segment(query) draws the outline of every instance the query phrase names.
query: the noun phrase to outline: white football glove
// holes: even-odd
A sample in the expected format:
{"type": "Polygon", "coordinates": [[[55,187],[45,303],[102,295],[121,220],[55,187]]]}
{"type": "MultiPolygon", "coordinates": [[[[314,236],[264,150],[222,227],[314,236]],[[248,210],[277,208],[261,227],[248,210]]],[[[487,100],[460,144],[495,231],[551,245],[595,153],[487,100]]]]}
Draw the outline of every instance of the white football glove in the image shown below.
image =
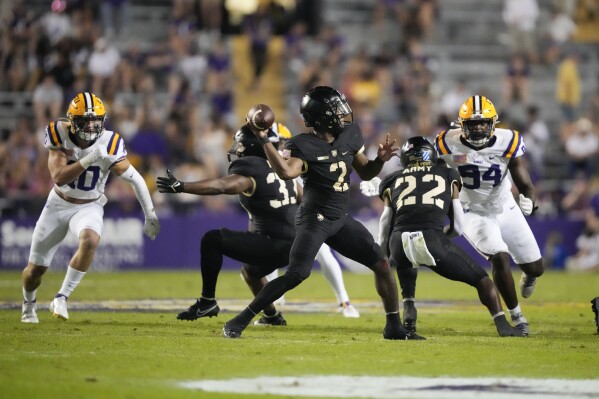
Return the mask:
{"type": "Polygon", "coordinates": [[[79,161],[82,167],[86,169],[100,160],[108,156],[106,146],[98,144],[94,150],[84,157],[79,161]]]}
{"type": "Polygon", "coordinates": [[[531,215],[534,209],[534,204],[532,200],[526,197],[522,194],[519,194],[519,205],[523,214],[523,215],[527,216],[531,215]]]}
{"type": "Polygon", "coordinates": [[[158,234],[160,230],[160,223],[156,215],[152,215],[152,216],[147,217],[146,216],[143,230],[146,235],[153,240],[155,239],[155,238],[158,234]]]}
{"type": "Polygon", "coordinates": [[[370,197],[374,196],[378,196],[379,192],[379,188],[381,181],[382,180],[378,177],[374,177],[374,178],[368,181],[362,181],[360,184],[360,189],[363,195],[366,196],[370,197]]]}

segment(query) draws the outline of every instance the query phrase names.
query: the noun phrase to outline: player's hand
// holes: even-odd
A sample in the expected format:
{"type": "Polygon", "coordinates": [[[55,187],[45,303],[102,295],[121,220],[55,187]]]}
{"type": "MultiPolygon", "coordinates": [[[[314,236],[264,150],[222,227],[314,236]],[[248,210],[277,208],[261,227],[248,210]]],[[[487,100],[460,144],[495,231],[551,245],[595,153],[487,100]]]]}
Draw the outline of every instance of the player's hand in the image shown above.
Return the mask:
{"type": "Polygon", "coordinates": [[[400,148],[394,146],[396,139],[394,139],[391,141],[389,132],[387,134],[384,143],[380,144],[378,150],[377,154],[377,158],[384,162],[385,162],[392,158],[400,148]]]}
{"type": "Polygon", "coordinates": [[[108,157],[107,149],[105,145],[101,145],[98,143],[93,150],[89,154],[84,157],[80,159],[80,163],[83,168],[86,169],[90,166],[96,163],[100,160],[108,157]]]}
{"type": "Polygon", "coordinates": [[[533,201],[529,198],[525,197],[523,194],[519,194],[519,205],[523,214],[523,215],[528,216],[532,214],[536,208],[533,201]]]}
{"type": "Polygon", "coordinates": [[[256,129],[249,123],[246,124],[253,133],[260,139],[267,139],[268,137],[268,133],[270,129],[260,130],[256,129]]]}
{"type": "Polygon", "coordinates": [[[167,177],[158,177],[156,183],[160,193],[179,193],[183,192],[184,188],[184,183],[180,181],[173,175],[169,169],[166,169],[167,177]]]}
{"type": "Polygon", "coordinates": [[[360,187],[361,193],[365,196],[369,197],[376,196],[379,194],[379,188],[381,181],[382,180],[378,177],[374,177],[374,178],[368,181],[363,181],[360,183],[360,187]]]}
{"type": "Polygon", "coordinates": [[[155,238],[158,234],[160,230],[160,223],[156,215],[152,215],[148,215],[146,216],[143,230],[146,235],[153,240],[155,239],[155,238]]]}

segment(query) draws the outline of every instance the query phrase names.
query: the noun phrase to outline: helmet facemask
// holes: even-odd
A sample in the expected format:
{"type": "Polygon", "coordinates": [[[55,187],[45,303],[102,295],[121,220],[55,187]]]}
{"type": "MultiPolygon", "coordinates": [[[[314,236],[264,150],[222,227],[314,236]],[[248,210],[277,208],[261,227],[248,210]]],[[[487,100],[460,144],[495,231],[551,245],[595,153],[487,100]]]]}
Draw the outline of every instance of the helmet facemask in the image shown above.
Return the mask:
{"type": "Polygon", "coordinates": [[[86,142],[94,142],[103,134],[106,115],[97,116],[95,113],[90,113],[86,115],[78,116],[70,115],[70,120],[76,136],[80,139],[86,142]]]}
{"type": "Polygon", "coordinates": [[[343,131],[344,127],[353,123],[353,113],[344,95],[329,87],[324,86],[320,86],[313,89],[305,95],[300,106],[300,111],[307,127],[312,127],[316,131],[323,134],[329,132],[336,137],[343,131]]]}
{"type": "Polygon", "coordinates": [[[461,121],[462,130],[464,134],[465,139],[472,143],[474,145],[478,147],[485,146],[493,134],[495,122],[494,119],[484,118],[479,119],[470,119],[461,121]]]}

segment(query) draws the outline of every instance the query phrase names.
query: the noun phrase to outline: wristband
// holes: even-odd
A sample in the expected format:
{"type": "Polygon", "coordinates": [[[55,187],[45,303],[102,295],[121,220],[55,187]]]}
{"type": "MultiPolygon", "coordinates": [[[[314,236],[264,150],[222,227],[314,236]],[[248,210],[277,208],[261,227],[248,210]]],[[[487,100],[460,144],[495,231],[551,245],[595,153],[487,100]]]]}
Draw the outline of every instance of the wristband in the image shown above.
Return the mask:
{"type": "Polygon", "coordinates": [[[270,143],[268,136],[258,136],[258,138],[260,142],[262,145],[266,145],[266,144],[270,143]]]}

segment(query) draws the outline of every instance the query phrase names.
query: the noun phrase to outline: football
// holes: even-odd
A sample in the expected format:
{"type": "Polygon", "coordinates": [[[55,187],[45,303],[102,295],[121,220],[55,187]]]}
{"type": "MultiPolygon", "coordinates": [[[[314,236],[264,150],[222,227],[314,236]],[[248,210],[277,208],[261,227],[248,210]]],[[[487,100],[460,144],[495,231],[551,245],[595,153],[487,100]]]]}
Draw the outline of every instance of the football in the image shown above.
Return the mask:
{"type": "Polygon", "coordinates": [[[274,122],[275,118],[274,112],[268,105],[264,104],[257,104],[252,107],[249,111],[246,117],[246,120],[250,126],[252,128],[256,130],[265,130],[271,127],[274,122]]]}

